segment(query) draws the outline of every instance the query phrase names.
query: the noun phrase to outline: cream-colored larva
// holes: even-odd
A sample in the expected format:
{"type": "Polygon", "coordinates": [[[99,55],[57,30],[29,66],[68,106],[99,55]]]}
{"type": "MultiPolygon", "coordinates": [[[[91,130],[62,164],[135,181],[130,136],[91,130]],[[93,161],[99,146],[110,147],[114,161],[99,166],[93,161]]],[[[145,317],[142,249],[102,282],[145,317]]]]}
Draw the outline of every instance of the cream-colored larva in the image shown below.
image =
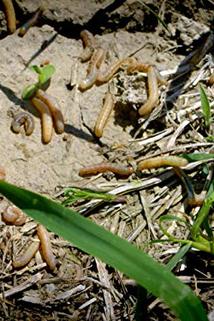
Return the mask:
{"type": "Polygon", "coordinates": [[[32,134],[35,127],[34,121],[33,117],[29,114],[25,112],[21,112],[15,115],[13,120],[11,124],[11,128],[13,132],[18,133],[20,132],[22,124],[23,125],[24,125],[25,132],[27,136],[31,135],[32,134]]]}
{"type": "Polygon", "coordinates": [[[34,256],[38,250],[40,245],[40,243],[37,239],[37,241],[33,241],[24,252],[23,252],[17,257],[13,259],[13,267],[16,268],[21,268],[27,265],[31,260],[34,256]]]}
{"type": "Polygon", "coordinates": [[[16,30],[16,16],[15,11],[12,0],[2,0],[3,4],[5,8],[5,14],[6,16],[8,29],[10,33],[14,33],[16,30]]]}
{"type": "Polygon", "coordinates": [[[51,141],[53,130],[53,122],[51,113],[47,105],[42,101],[36,97],[33,97],[31,100],[32,103],[38,111],[40,115],[41,119],[42,133],[42,139],[43,143],[47,144],[48,143],[51,141]]]}
{"type": "Polygon", "coordinates": [[[100,173],[112,172],[113,173],[117,176],[119,176],[123,178],[125,178],[131,175],[133,172],[134,171],[132,167],[126,167],[112,164],[108,163],[102,163],[94,165],[85,167],[84,166],[81,170],[80,168],[79,175],[82,177],[87,177],[99,174],[100,173]]]}
{"type": "Polygon", "coordinates": [[[2,220],[7,224],[19,226],[24,224],[26,221],[26,216],[23,212],[22,210],[17,207],[13,205],[9,206],[3,211],[2,216],[2,220]]]}
{"type": "Polygon", "coordinates": [[[82,91],[86,90],[92,87],[96,81],[98,73],[98,71],[101,65],[105,58],[106,52],[101,48],[97,48],[99,49],[94,50],[93,54],[89,63],[89,65],[87,71],[87,75],[85,79],[79,84],[78,88],[82,91]]]}
{"type": "Polygon", "coordinates": [[[137,60],[135,61],[132,63],[131,62],[127,68],[127,73],[130,74],[137,72],[147,72],[150,65],[141,63],[140,64],[137,60]]]}
{"type": "MultiPolygon", "coordinates": [[[[146,64],[141,63],[136,60],[129,64],[129,66],[127,68],[127,74],[130,74],[138,72],[142,72],[147,73],[149,69],[150,66],[152,65],[146,64]]],[[[158,83],[162,85],[166,85],[167,81],[161,75],[158,69],[154,66],[158,82],[158,83]]]]}
{"type": "Polygon", "coordinates": [[[82,53],[80,58],[82,62],[84,62],[88,61],[91,57],[95,48],[95,40],[93,35],[87,30],[83,30],[80,32],[80,36],[82,40],[84,48],[83,53],[82,53]]]}
{"type": "Polygon", "coordinates": [[[131,64],[136,61],[135,58],[131,57],[127,57],[129,58],[126,58],[118,60],[106,69],[104,72],[100,71],[99,71],[97,76],[96,83],[97,85],[101,85],[108,82],[108,81],[112,79],[112,78],[120,69],[124,69],[128,67],[131,64]]]}
{"type": "Polygon", "coordinates": [[[55,257],[52,250],[49,234],[45,227],[43,225],[39,224],[37,227],[37,234],[39,239],[41,243],[41,250],[42,256],[51,271],[53,271],[56,267],[56,262],[55,257]]]}
{"type": "Polygon", "coordinates": [[[157,75],[155,69],[155,67],[149,65],[147,73],[148,79],[148,98],[146,102],[139,108],[138,112],[140,116],[144,116],[150,114],[152,110],[153,110],[157,103],[159,98],[158,83],[157,75]]]}
{"type": "Polygon", "coordinates": [[[51,96],[42,90],[40,89],[38,89],[35,96],[48,106],[49,109],[52,116],[53,120],[54,127],[57,134],[62,134],[64,131],[64,120],[63,115],[57,104],[56,100],[51,96]]]}
{"type": "Polygon", "coordinates": [[[103,131],[106,124],[114,107],[114,96],[109,92],[108,91],[105,95],[104,102],[97,119],[95,124],[94,131],[95,135],[99,138],[103,135],[103,131]]]}
{"type": "Polygon", "coordinates": [[[140,171],[141,171],[145,169],[149,169],[163,167],[169,166],[176,167],[182,167],[187,165],[188,163],[189,162],[185,159],[181,157],[175,156],[157,156],[159,157],[149,158],[147,159],[139,162],[137,166],[137,170],[140,171]]]}

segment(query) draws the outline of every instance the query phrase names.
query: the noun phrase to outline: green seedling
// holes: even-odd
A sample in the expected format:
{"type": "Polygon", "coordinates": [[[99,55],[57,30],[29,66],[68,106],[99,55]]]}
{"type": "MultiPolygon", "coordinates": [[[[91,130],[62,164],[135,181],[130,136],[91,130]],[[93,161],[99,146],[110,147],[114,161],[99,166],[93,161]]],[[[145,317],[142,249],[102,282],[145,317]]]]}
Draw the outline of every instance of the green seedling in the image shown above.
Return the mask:
{"type": "Polygon", "coordinates": [[[214,142],[214,135],[211,135],[207,136],[207,141],[210,142],[214,142]]]}
{"type": "Polygon", "coordinates": [[[204,89],[202,85],[200,83],[200,96],[202,111],[205,123],[206,128],[209,130],[210,125],[212,120],[211,115],[211,109],[208,98],[204,89]]]}
{"type": "Polygon", "coordinates": [[[188,153],[190,154],[185,154],[179,155],[186,159],[190,162],[192,162],[204,160],[209,160],[213,159],[214,161],[214,155],[213,153],[207,154],[209,153],[188,153]]]}
{"type": "MultiPolygon", "coordinates": [[[[195,248],[199,250],[214,254],[214,238],[212,230],[209,223],[209,219],[208,215],[214,203],[214,181],[208,182],[207,190],[208,189],[206,198],[197,216],[191,224],[187,218],[187,215],[184,214],[184,218],[178,218],[177,216],[169,215],[162,216],[160,219],[160,227],[163,233],[168,237],[168,241],[177,242],[183,245],[185,244],[195,248]],[[172,235],[168,233],[167,229],[164,227],[164,223],[172,221],[176,221],[177,225],[181,227],[181,225],[189,231],[189,235],[188,239],[178,239],[172,235]]],[[[200,161],[207,160],[214,160],[214,154],[200,153],[191,153],[189,154],[182,154],[182,157],[186,158],[190,162],[200,161]]],[[[181,171],[183,170],[175,169],[176,172],[181,179],[187,191],[187,193],[190,198],[194,196],[195,193],[191,181],[186,174],[181,171]]],[[[203,170],[204,174],[207,175],[207,167],[204,165],[203,170]]]]}
{"type": "Polygon", "coordinates": [[[214,236],[211,228],[209,222],[208,216],[212,207],[214,203],[214,182],[212,182],[207,193],[207,196],[192,225],[185,219],[178,218],[177,216],[170,215],[166,215],[160,218],[160,227],[163,233],[168,237],[168,241],[184,244],[188,245],[199,250],[213,254],[214,254],[214,236]],[[182,225],[186,227],[189,231],[189,239],[178,239],[169,233],[163,225],[164,222],[168,222],[170,221],[177,221],[178,225],[182,225]]]}
{"type": "Polygon", "coordinates": [[[37,73],[38,77],[38,81],[36,83],[29,85],[25,87],[22,93],[22,98],[23,100],[27,100],[33,97],[38,89],[43,88],[48,82],[51,78],[55,71],[55,67],[53,65],[49,64],[41,67],[37,65],[34,65],[30,67],[31,70],[37,73]]]}
{"type": "Polygon", "coordinates": [[[63,195],[65,199],[63,200],[62,204],[65,206],[71,205],[75,202],[81,200],[87,200],[98,199],[103,200],[107,202],[111,202],[117,199],[118,197],[117,195],[113,195],[105,192],[100,192],[94,191],[90,189],[82,189],[74,187],[70,187],[65,189],[63,195]]]}
{"type": "MultiPolygon", "coordinates": [[[[170,234],[163,225],[164,222],[175,221],[179,224],[181,224],[186,225],[189,231],[191,231],[191,227],[189,226],[185,220],[181,220],[176,216],[170,215],[166,215],[160,218],[160,227],[164,235],[168,236],[168,241],[175,243],[178,243],[188,245],[193,248],[212,254],[214,254],[214,239],[210,240],[209,240],[204,236],[200,235],[194,236],[192,232],[191,235],[189,239],[179,239],[170,234]]],[[[201,216],[199,217],[203,217],[203,215],[201,216]]],[[[194,227],[193,225],[192,230],[194,227]]]]}

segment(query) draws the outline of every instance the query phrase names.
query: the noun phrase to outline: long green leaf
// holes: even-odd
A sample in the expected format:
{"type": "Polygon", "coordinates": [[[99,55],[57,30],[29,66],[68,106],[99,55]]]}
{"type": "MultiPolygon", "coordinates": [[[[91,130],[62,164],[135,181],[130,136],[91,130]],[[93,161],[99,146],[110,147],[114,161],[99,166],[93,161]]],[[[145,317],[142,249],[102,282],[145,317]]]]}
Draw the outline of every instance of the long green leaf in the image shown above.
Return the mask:
{"type": "Polygon", "coordinates": [[[170,259],[166,265],[167,269],[171,270],[175,268],[178,263],[185,255],[190,249],[191,248],[190,244],[186,244],[186,245],[181,246],[177,253],[170,259]]]}
{"type": "Polygon", "coordinates": [[[207,154],[209,153],[188,153],[190,154],[185,154],[179,155],[186,159],[190,162],[205,160],[214,159],[214,155],[213,153],[207,154]]]}
{"type": "Polygon", "coordinates": [[[76,201],[82,199],[88,200],[95,199],[100,199],[109,202],[113,201],[117,199],[117,195],[113,195],[105,192],[100,192],[94,191],[90,189],[84,188],[69,187],[65,189],[63,195],[65,199],[63,200],[62,204],[66,206],[69,205],[73,204],[76,201]]]}
{"type": "MultiPolygon", "coordinates": [[[[197,217],[193,225],[191,230],[192,236],[193,238],[197,238],[197,235],[200,234],[200,229],[201,225],[205,222],[206,219],[209,214],[210,210],[212,207],[214,203],[214,192],[212,192],[205,200],[202,207],[201,208],[197,215],[197,217]]],[[[212,186],[211,187],[212,189],[212,186]]],[[[213,241],[214,243],[214,240],[213,241]]]]}
{"type": "Polygon", "coordinates": [[[0,192],[30,216],[45,226],[49,229],[75,245],[82,250],[90,254],[99,258],[108,264],[121,271],[131,278],[135,279],[137,283],[144,287],[150,292],[164,301],[175,313],[182,321],[208,321],[200,301],[193,293],[191,289],[180,281],[169,271],[146,254],[135,247],[126,241],[98,226],[90,220],[81,216],[77,213],[43,196],[15,186],[11,184],[1,181],[0,184],[0,192]]]}
{"type": "Polygon", "coordinates": [[[206,127],[209,127],[211,122],[211,110],[208,98],[207,97],[206,93],[202,85],[200,83],[200,93],[201,105],[204,118],[206,127]]]}

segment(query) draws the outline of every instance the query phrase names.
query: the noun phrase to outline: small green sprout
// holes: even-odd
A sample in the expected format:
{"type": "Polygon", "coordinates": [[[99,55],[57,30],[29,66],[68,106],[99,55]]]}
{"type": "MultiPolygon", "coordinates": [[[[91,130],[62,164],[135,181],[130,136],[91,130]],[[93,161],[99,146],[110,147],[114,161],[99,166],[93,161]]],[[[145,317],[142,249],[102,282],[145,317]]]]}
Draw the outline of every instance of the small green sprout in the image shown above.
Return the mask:
{"type": "Polygon", "coordinates": [[[189,246],[208,253],[214,254],[214,237],[212,229],[209,223],[208,216],[212,207],[214,203],[214,193],[213,189],[214,185],[212,181],[209,189],[207,193],[207,197],[206,197],[202,206],[198,213],[196,218],[191,225],[186,219],[182,219],[176,216],[172,215],[165,215],[160,218],[160,227],[164,235],[168,237],[168,241],[189,245],[189,246]],[[169,233],[163,225],[163,223],[167,221],[177,221],[178,224],[181,224],[186,227],[189,231],[189,239],[178,239],[169,233]]]}
{"type": "Polygon", "coordinates": [[[211,109],[207,95],[202,85],[200,83],[200,97],[202,110],[205,122],[205,125],[208,130],[209,128],[212,120],[211,115],[211,109]]]}
{"type": "Polygon", "coordinates": [[[55,67],[53,65],[49,64],[41,67],[37,65],[34,65],[30,67],[30,69],[38,74],[38,81],[34,84],[29,85],[25,87],[22,93],[22,98],[23,100],[27,100],[34,96],[34,95],[38,89],[42,88],[51,78],[55,71],[55,67]]]}
{"type": "Polygon", "coordinates": [[[118,197],[117,195],[113,195],[105,192],[99,192],[88,189],[84,189],[72,187],[70,187],[65,189],[63,194],[65,198],[63,202],[61,203],[65,206],[72,205],[75,201],[82,200],[87,200],[98,199],[103,200],[107,202],[111,202],[116,200],[118,197]]]}

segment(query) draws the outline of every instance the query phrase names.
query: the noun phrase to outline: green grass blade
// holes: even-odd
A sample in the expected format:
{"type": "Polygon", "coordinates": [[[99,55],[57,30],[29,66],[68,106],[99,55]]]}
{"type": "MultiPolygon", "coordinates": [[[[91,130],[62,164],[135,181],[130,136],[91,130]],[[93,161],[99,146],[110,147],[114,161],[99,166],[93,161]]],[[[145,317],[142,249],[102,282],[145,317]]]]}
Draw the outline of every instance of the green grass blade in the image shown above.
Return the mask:
{"type": "Polygon", "coordinates": [[[36,65],[32,65],[30,68],[30,69],[38,74],[38,82],[34,84],[29,85],[25,87],[22,93],[22,98],[23,100],[27,100],[33,97],[38,89],[45,85],[50,79],[55,71],[55,67],[53,65],[49,64],[42,67],[36,65]]]}
{"type": "Polygon", "coordinates": [[[211,122],[211,110],[209,102],[205,91],[202,85],[200,83],[200,97],[202,110],[205,122],[206,127],[209,127],[211,122]]]}
{"type": "Polygon", "coordinates": [[[207,160],[214,159],[214,155],[213,153],[207,154],[209,153],[188,153],[190,154],[185,154],[179,155],[186,159],[190,162],[205,160],[207,160]]]}
{"type": "Polygon", "coordinates": [[[214,142],[214,136],[212,135],[208,135],[206,138],[207,141],[210,142],[214,142]]]}
{"type": "Polygon", "coordinates": [[[99,192],[91,190],[92,189],[82,188],[70,187],[65,189],[63,195],[65,199],[62,202],[63,205],[70,205],[79,200],[82,199],[86,200],[99,199],[109,202],[116,200],[118,196],[117,195],[113,195],[106,192],[99,192]]]}
{"type": "Polygon", "coordinates": [[[168,28],[167,24],[161,19],[157,13],[153,10],[145,3],[141,0],[138,0],[138,2],[139,2],[149,11],[153,14],[162,25],[169,33],[170,35],[171,33],[171,32],[168,28]]]}
{"type": "Polygon", "coordinates": [[[166,265],[167,269],[171,270],[170,271],[175,268],[178,263],[185,255],[189,250],[191,248],[190,244],[186,244],[186,245],[180,247],[180,248],[176,254],[170,259],[166,265]]]}
{"type": "Polygon", "coordinates": [[[30,216],[54,232],[77,246],[84,251],[99,258],[103,261],[126,274],[128,276],[136,280],[138,284],[144,287],[150,292],[164,301],[182,321],[208,321],[207,317],[200,301],[193,293],[191,289],[180,281],[169,271],[146,254],[135,247],[126,241],[98,226],[90,220],[81,216],[77,213],[43,196],[15,186],[1,180],[0,185],[0,192],[30,216]]]}
{"type": "MultiPolygon", "coordinates": [[[[205,200],[200,210],[197,215],[197,217],[192,227],[191,231],[192,237],[193,239],[197,239],[197,237],[200,233],[200,228],[207,218],[209,214],[210,210],[214,203],[214,192],[210,193],[207,194],[209,195],[205,200]]],[[[211,190],[212,188],[212,184],[210,188],[211,190]]]]}

